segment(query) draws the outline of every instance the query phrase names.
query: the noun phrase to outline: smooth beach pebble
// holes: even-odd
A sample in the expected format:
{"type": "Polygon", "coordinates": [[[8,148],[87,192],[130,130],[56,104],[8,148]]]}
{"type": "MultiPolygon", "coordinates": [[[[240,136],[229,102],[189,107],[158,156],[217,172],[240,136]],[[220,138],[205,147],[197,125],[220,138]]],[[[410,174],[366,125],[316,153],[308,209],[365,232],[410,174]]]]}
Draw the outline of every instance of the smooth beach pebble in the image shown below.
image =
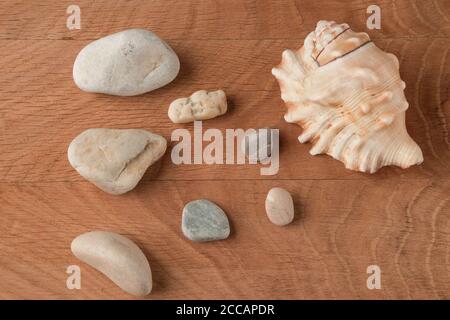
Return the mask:
{"type": "Polygon", "coordinates": [[[185,236],[192,241],[201,242],[226,239],[230,233],[230,225],[227,216],[223,210],[211,201],[202,199],[189,202],[183,209],[182,220],[182,231],[185,236]]]}
{"type": "Polygon", "coordinates": [[[267,215],[270,221],[276,225],[283,226],[291,223],[294,217],[294,208],[293,201],[292,197],[290,193],[284,189],[280,188],[272,188],[268,193],[265,203],[265,207],[267,215]]]}
{"type": "Polygon", "coordinates": [[[136,296],[144,296],[150,293],[152,289],[152,275],[149,263],[146,257],[136,244],[124,236],[110,232],[102,231],[94,231],[79,235],[72,241],[71,250],[76,257],[104,274],[124,291],[136,296]]]}
{"type": "Polygon", "coordinates": [[[90,43],[80,51],[74,63],[73,70],[73,77],[76,84],[80,89],[89,92],[102,93],[121,96],[132,96],[142,94],[159,88],[171,82],[178,74],[180,67],[180,62],[175,52],[162,40],[150,31],[139,29],[130,29],[107,36],[90,43]]]}
{"type": "Polygon", "coordinates": [[[94,184],[102,190],[111,194],[122,194],[133,189],[141,179],[148,167],[162,157],[166,150],[167,143],[164,137],[152,133],[141,129],[107,129],[98,128],[87,130],[78,135],[70,144],[68,150],[68,159],[70,163],[77,171],[83,177],[94,184]]]}

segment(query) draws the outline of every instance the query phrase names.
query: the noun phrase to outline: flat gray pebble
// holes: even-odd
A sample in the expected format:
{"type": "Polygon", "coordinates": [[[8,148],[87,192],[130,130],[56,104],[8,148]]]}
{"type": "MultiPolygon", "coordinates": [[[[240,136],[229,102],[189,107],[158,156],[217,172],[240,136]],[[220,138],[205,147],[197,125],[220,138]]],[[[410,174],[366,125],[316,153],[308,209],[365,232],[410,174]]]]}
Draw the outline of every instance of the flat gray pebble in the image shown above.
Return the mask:
{"type": "Polygon", "coordinates": [[[230,225],[227,216],[223,210],[211,201],[202,199],[189,202],[183,209],[182,222],[182,231],[185,236],[192,241],[201,242],[227,239],[230,233],[230,225]]]}

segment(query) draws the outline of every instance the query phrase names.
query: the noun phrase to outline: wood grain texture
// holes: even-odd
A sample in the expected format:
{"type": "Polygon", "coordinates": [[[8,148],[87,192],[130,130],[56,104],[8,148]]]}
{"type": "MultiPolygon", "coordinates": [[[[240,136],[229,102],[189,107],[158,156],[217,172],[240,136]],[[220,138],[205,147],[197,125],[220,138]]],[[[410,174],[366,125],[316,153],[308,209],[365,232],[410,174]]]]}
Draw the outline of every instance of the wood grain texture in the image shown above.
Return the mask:
{"type": "Polygon", "coordinates": [[[70,242],[79,233],[98,229],[115,231],[130,237],[143,248],[151,263],[155,284],[149,299],[198,298],[273,299],[331,298],[404,299],[450,299],[450,137],[450,2],[443,0],[415,1],[255,1],[194,1],[78,1],[82,12],[82,30],[69,31],[65,26],[68,1],[2,1],[0,17],[0,44],[4,51],[0,58],[0,291],[0,298],[52,298],[61,299],[130,298],[103,276],[77,260],[70,252],[70,242]],[[408,169],[384,168],[374,175],[351,172],[329,156],[309,156],[309,146],[297,143],[300,127],[283,122],[284,109],[277,84],[269,70],[280,61],[283,49],[299,47],[320,18],[348,22],[355,30],[366,31],[366,7],[377,3],[382,8],[382,29],[367,31],[380,48],[397,55],[410,106],[406,114],[408,131],[424,151],[424,164],[408,169]],[[203,123],[204,128],[257,128],[270,126],[281,129],[280,172],[273,176],[261,176],[256,165],[173,165],[169,153],[149,170],[135,190],[123,196],[109,196],[82,179],[69,165],[66,154],[68,144],[80,132],[90,127],[144,128],[169,138],[174,129],[184,127],[192,131],[192,125],[175,125],[166,117],[170,101],[200,89],[224,89],[229,98],[230,110],[226,115],[203,123]],[[176,80],[164,88],[138,97],[115,97],[81,92],[72,81],[72,65],[78,51],[93,39],[130,27],[149,28],[168,41],[180,57],[182,68],[176,80]],[[181,210],[187,201],[205,197],[218,203],[229,215],[232,225],[232,236],[226,241],[203,244],[190,243],[181,234],[181,210]],[[297,215],[292,225],[282,228],[272,225],[264,213],[264,201],[268,190],[277,185],[293,193],[297,215]],[[82,290],[66,289],[66,266],[78,263],[82,269],[82,290]],[[382,272],[382,290],[368,290],[366,268],[372,264],[380,265],[382,272]]]}
{"type": "Polygon", "coordinates": [[[155,285],[150,298],[262,298],[449,298],[448,245],[450,203],[449,198],[450,183],[446,181],[416,180],[406,181],[394,178],[382,181],[323,181],[311,180],[261,181],[256,185],[251,181],[155,181],[142,183],[133,192],[120,197],[112,197],[85,183],[59,182],[2,186],[1,195],[3,211],[0,220],[3,229],[0,236],[2,287],[0,297],[43,298],[130,298],[107,279],[72,256],[69,249],[70,241],[80,233],[96,229],[109,230],[121,233],[136,241],[148,256],[153,270],[155,285]],[[233,231],[228,240],[212,243],[194,243],[185,239],[180,231],[181,209],[187,201],[205,197],[217,203],[228,213],[233,231]],[[290,191],[295,199],[296,217],[292,224],[284,228],[278,227],[269,222],[264,211],[264,199],[271,186],[280,186],[290,191]],[[65,286],[65,267],[74,264],[82,264],[82,290],[68,291],[65,286]],[[370,292],[366,287],[366,267],[376,263],[382,268],[383,290],[370,292]]]}
{"type": "Polygon", "coordinates": [[[305,37],[315,26],[319,19],[345,21],[353,26],[356,31],[366,29],[366,10],[369,5],[376,4],[382,9],[383,28],[379,31],[368,31],[373,38],[393,37],[397,38],[412,37],[447,37],[450,33],[450,3],[446,0],[381,0],[377,1],[365,0],[322,0],[318,1],[298,0],[164,0],[142,1],[138,0],[98,1],[82,0],[76,2],[82,10],[82,31],[69,31],[66,27],[66,8],[75,2],[69,0],[58,1],[50,0],[41,0],[38,4],[32,1],[22,0],[15,1],[1,0],[2,16],[0,23],[0,39],[93,39],[128,28],[137,27],[151,29],[165,39],[300,39],[305,37]]]}

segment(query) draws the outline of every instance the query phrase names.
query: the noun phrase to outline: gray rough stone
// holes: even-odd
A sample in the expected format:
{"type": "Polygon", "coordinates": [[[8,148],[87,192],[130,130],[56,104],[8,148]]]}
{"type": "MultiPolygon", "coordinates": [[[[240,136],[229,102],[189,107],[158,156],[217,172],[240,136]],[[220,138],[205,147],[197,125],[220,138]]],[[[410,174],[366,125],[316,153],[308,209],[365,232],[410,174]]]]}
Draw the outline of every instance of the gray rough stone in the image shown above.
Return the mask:
{"type": "Polygon", "coordinates": [[[226,239],[230,233],[230,225],[227,216],[223,210],[211,201],[202,199],[189,202],[183,209],[182,222],[182,231],[185,236],[192,241],[201,242],[226,239]]]}
{"type": "Polygon", "coordinates": [[[258,161],[263,162],[270,158],[272,154],[272,129],[268,128],[262,128],[253,133],[246,136],[244,141],[241,145],[241,150],[249,159],[250,163],[257,163],[258,161]]]}

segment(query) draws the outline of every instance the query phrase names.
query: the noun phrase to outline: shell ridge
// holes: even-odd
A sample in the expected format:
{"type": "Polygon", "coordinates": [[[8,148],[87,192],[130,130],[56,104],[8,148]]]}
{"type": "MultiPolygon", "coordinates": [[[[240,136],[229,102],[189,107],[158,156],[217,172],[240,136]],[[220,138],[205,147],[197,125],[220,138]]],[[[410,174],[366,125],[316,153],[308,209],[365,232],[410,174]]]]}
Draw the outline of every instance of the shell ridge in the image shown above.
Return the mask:
{"type": "Polygon", "coordinates": [[[330,119],[334,119],[336,116],[335,112],[329,111],[327,114],[323,115],[321,120],[320,122],[318,121],[314,123],[302,132],[302,134],[297,138],[303,143],[310,141],[310,140],[315,138],[317,135],[321,133],[322,129],[326,124],[330,122],[330,119]]]}
{"type": "Polygon", "coordinates": [[[320,68],[321,67],[331,63],[348,55],[359,49],[372,42],[370,39],[369,41],[365,42],[359,46],[345,53],[344,53],[340,56],[338,56],[324,64],[320,65],[319,63],[320,68]]]}
{"type": "MultiPolygon", "coordinates": [[[[327,45],[331,43],[337,39],[340,36],[347,31],[350,30],[350,27],[348,27],[342,31],[335,36],[331,41],[327,43],[327,45]]],[[[312,55],[311,57],[316,61],[318,65],[320,65],[318,61],[318,59],[324,50],[325,50],[326,46],[324,46],[319,52],[317,55],[317,56],[315,59],[312,55]]]]}

